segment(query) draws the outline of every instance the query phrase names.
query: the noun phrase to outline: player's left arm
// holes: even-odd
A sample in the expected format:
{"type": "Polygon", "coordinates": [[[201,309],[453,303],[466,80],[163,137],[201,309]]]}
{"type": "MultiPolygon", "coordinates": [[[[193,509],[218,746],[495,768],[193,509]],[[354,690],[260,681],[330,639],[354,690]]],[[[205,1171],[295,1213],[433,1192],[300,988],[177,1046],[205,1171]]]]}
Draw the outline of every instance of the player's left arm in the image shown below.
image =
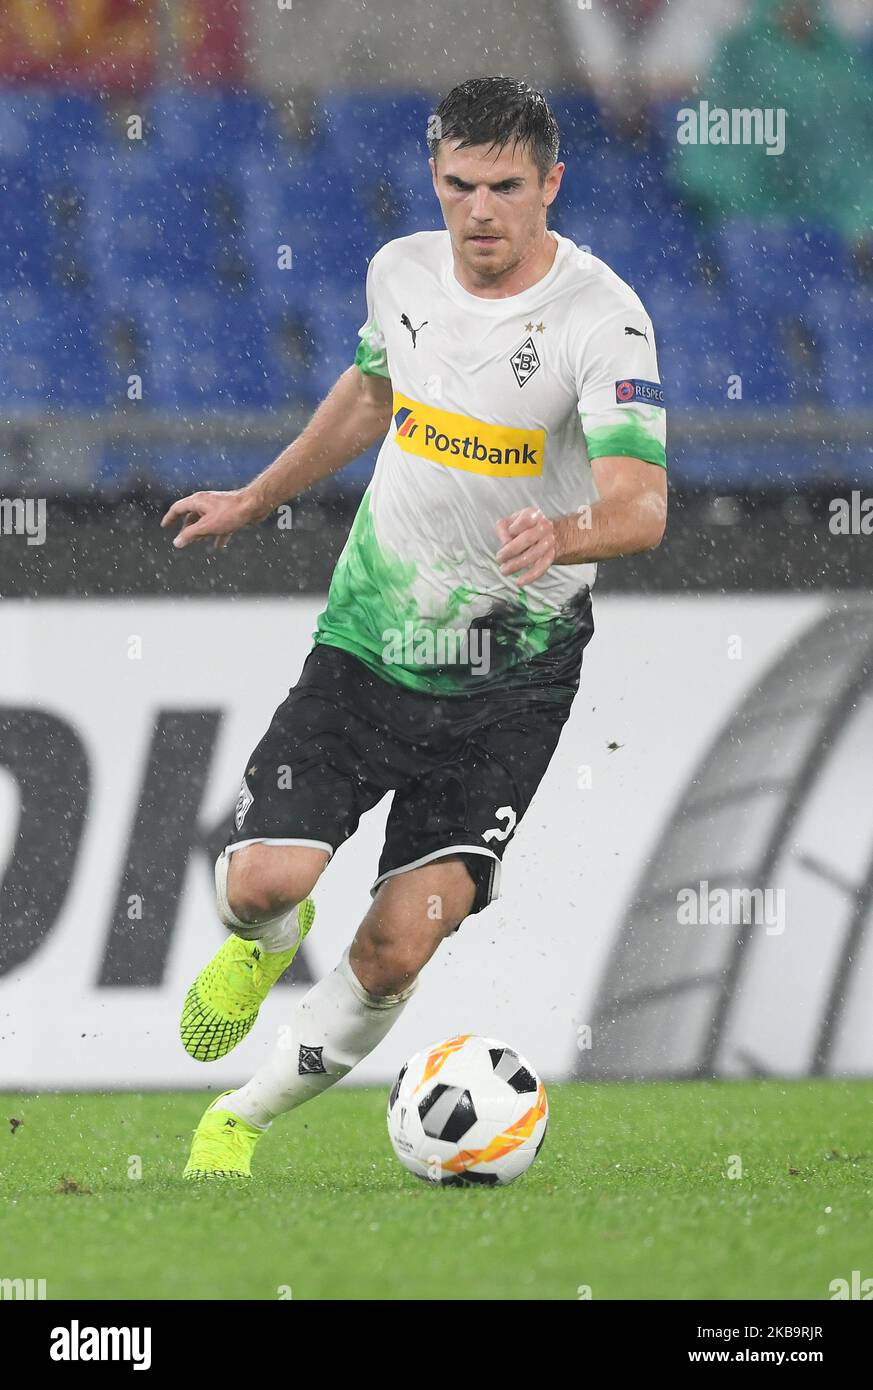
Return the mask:
{"type": "Polygon", "coordinates": [[[528,507],[497,523],[501,548],[496,555],[503,575],[515,575],[520,586],[537,581],[553,564],[563,565],[587,563],[643,552],[658,546],[666,529],[667,507],[666,469],[656,464],[628,456],[603,457],[593,460],[591,464],[600,499],[579,509],[578,513],[549,519],[537,508],[528,507]]]}

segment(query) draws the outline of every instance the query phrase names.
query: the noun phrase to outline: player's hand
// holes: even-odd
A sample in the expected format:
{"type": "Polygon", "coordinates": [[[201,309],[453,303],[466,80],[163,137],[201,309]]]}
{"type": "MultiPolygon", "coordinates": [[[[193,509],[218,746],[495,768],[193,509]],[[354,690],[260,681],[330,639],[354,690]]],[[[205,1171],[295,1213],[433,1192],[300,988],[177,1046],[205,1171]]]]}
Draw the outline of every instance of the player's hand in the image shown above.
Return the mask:
{"type": "Polygon", "coordinates": [[[198,492],[178,500],[170,507],[161,520],[161,526],[165,528],[181,518],[184,524],[172,543],[177,549],[188,545],[212,537],[214,549],[224,548],[234,532],[258,519],[251,499],[243,489],[225,492],[215,491],[198,492]]]}
{"type": "Polygon", "coordinates": [[[554,562],[557,549],[557,541],[554,523],[537,508],[529,507],[497,522],[497,532],[502,547],[496,552],[502,575],[516,575],[516,582],[521,586],[532,583],[541,577],[554,562]]]}

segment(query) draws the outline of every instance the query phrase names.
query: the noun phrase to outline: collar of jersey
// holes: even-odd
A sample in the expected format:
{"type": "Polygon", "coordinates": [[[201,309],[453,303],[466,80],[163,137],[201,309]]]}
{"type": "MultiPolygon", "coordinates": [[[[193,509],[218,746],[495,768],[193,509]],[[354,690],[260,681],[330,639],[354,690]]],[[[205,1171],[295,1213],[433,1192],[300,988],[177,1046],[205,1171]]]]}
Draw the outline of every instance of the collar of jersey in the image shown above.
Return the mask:
{"type": "Polygon", "coordinates": [[[558,243],[558,248],[552,265],[545,275],[531,287],[518,294],[497,299],[484,298],[469,292],[458,281],[454,273],[451,241],[447,233],[447,259],[444,263],[442,279],[447,293],[457,302],[468,308],[489,316],[523,313],[539,301],[543,291],[549,287],[557,276],[569,249],[573,243],[568,239],[549,229],[550,233],[558,243]]]}

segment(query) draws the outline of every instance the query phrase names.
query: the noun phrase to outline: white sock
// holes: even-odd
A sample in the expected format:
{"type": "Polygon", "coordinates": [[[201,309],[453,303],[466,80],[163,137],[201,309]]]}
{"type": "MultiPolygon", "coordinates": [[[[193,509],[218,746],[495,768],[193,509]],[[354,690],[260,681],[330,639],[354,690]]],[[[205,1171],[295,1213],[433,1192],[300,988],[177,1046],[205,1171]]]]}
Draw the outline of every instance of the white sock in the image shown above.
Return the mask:
{"type": "Polygon", "coordinates": [[[378,1045],[393,1026],[415,989],[417,981],[398,996],[373,997],[362,987],[350,965],[348,949],[335,969],[315,985],[296,1007],[291,1024],[280,1028],[280,1038],[272,1056],[243,1087],[224,1098],[220,1106],[261,1127],[268,1125],[276,1115],[291,1110],[335,1084],[378,1045]]]}
{"type": "Polygon", "coordinates": [[[257,935],[246,938],[256,942],[266,953],[287,951],[297,944],[299,934],[298,905],[284,915],[256,925],[257,935]]]}

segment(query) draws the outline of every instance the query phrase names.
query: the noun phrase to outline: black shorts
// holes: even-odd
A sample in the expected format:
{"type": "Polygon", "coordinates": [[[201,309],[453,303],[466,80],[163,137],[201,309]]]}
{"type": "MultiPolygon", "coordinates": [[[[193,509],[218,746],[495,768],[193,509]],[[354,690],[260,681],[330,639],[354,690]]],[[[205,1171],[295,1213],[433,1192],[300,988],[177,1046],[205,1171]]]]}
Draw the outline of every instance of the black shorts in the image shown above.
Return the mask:
{"type": "MultiPolygon", "coordinates": [[[[378,676],[356,657],[334,646],[316,645],[307,658],[298,683],[276,710],[269,728],[247,761],[228,849],[259,841],[316,846],[331,854],[356,831],[361,816],[392,790],[394,796],[372,896],[386,878],[448,855],[461,855],[477,887],[472,913],[483,910],[499,893],[500,861],[547,768],[572,705],[576,687],[531,688],[526,694],[475,694],[439,698],[415,692],[378,676]]],[[[589,604],[586,642],[593,631],[589,604]]]]}

